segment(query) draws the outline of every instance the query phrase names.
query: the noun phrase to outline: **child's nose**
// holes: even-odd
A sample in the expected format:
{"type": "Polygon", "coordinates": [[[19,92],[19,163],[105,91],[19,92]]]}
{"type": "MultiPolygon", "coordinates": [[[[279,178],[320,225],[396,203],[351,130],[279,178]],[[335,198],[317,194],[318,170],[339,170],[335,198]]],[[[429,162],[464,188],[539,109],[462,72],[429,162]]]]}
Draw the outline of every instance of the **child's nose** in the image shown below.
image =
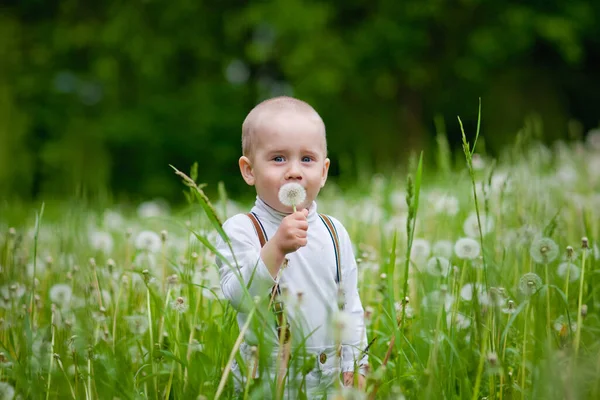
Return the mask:
{"type": "Polygon", "coordinates": [[[288,179],[302,180],[301,170],[299,164],[295,162],[293,162],[289,164],[289,168],[287,169],[285,178],[288,179]]]}

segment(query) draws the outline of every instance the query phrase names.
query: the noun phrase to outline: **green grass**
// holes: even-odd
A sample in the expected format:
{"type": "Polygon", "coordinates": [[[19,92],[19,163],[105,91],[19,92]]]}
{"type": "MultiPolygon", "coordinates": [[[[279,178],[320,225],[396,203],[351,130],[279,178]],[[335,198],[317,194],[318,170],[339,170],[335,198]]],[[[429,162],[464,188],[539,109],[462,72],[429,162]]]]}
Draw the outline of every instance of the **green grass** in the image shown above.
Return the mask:
{"type": "MultiPolygon", "coordinates": [[[[416,161],[410,179],[378,176],[346,193],[329,183],[319,199],[319,210],[333,215],[345,224],[355,245],[359,268],[359,290],[367,315],[371,365],[366,396],[381,398],[475,398],[504,399],[527,398],[600,398],[600,337],[597,239],[600,232],[600,171],[589,165],[599,165],[600,151],[582,143],[560,144],[550,149],[538,144],[519,145],[498,160],[477,157],[470,146],[465,147],[466,162],[456,169],[441,145],[437,171],[422,171],[416,161]]],[[[215,398],[239,333],[233,309],[220,295],[213,245],[219,233],[215,227],[228,216],[249,208],[227,200],[223,189],[220,199],[208,199],[188,180],[190,207],[176,211],[156,210],[151,218],[113,207],[111,213],[70,203],[55,203],[33,209],[23,204],[0,204],[0,393],[13,390],[24,398],[215,398]]],[[[233,396],[231,376],[223,382],[221,399],[233,396]]],[[[269,315],[257,306],[253,323],[259,328],[269,315]]]]}

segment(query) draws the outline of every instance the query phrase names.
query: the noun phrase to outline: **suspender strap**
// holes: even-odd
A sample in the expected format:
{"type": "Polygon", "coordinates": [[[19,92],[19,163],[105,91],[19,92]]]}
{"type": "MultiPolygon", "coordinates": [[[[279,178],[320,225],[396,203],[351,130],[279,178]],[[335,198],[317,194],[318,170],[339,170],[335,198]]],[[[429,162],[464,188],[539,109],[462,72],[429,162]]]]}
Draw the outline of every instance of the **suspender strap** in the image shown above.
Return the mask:
{"type": "Polygon", "coordinates": [[[341,284],[342,279],[342,275],[340,255],[340,251],[339,240],[337,232],[333,223],[329,216],[323,214],[319,214],[319,216],[326,227],[333,242],[334,246],[334,252],[336,263],[336,273],[337,271],[336,280],[336,284],[341,284]]]}
{"type": "Polygon", "coordinates": [[[266,244],[267,240],[267,236],[263,226],[262,225],[255,214],[251,212],[246,215],[249,217],[253,224],[259,239],[261,248],[266,244]]]}
{"type": "MultiPolygon", "coordinates": [[[[276,318],[276,328],[279,338],[283,334],[285,335],[284,339],[284,343],[288,342],[290,338],[290,327],[289,323],[284,324],[284,304],[281,299],[277,299],[277,295],[281,295],[279,284],[272,286],[271,295],[274,299],[272,306],[273,312],[276,318]]],[[[252,222],[258,236],[261,248],[265,245],[268,239],[266,233],[262,224],[258,218],[254,213],[250,212],[247,215],[252,222]]]]}

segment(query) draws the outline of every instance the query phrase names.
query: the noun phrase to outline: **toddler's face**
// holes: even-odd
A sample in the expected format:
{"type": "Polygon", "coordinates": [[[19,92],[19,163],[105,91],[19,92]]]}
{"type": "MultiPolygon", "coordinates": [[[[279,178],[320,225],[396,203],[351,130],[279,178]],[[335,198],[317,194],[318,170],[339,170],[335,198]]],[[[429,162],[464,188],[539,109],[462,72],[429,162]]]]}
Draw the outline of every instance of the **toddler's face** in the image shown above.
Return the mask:
{"type": "Polygon", "coordinates": [[[240,169],[247,184],[256,186],[258,196],[269,205],[279,211],[289,213],[293,209],[280,203],[278,197],[279,190],[285,183],[296,182],[305,187],[307,196],[305,202],[295,206],[300,210],[308,207],[316,197],[326,181],[330,162],[325,153],[326,144],[324,135],[319,124],[303,115],[298,113],[286,112],[270,118],[268,123],[263,123],[254,134],[252,154],[250,158],[240,157],[240,169]]]}

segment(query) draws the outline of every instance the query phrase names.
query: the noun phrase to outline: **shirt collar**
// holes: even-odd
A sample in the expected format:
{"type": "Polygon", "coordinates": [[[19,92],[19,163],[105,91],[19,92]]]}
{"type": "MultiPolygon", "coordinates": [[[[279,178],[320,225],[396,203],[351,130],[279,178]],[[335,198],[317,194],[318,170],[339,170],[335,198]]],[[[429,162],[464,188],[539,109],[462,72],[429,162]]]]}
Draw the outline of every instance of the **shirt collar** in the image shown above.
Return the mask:
{"type": "MultiPolygon", "coordinates": [[[[272,223],[280,224],[283,218],[290,214],[278,211],[266,203],[261,198],[257,196],[254,206],[251,211],[257,215],[259,219],[263,219],[272,223]]],[[[317,204],[314,200],[308,208],[309,212],[307,218],[309,223],[315,220],[317,215],[317,204]]]]}

